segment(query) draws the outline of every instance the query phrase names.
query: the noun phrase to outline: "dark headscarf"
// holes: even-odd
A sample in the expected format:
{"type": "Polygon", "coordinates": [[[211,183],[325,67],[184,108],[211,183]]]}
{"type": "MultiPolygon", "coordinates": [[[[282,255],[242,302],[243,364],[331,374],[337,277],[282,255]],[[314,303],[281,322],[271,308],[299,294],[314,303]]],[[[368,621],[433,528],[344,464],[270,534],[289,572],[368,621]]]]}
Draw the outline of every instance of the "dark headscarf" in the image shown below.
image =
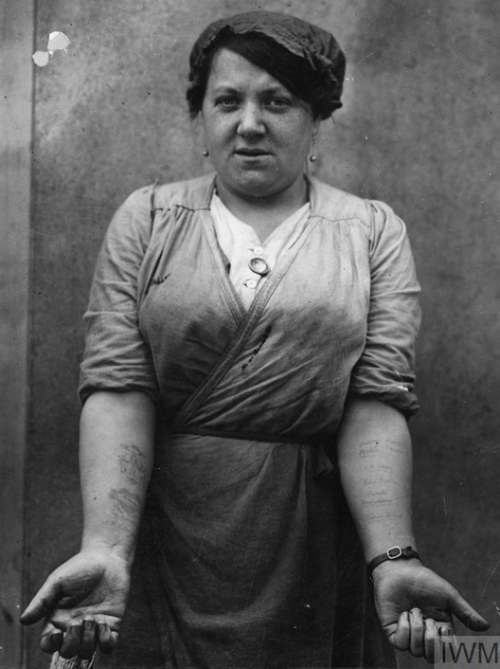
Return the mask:
{"type": "Polygon", "coordinates": [[[292,54],[304,60],[314,76],[321,78],[326,94],[322,102],[321,117],[326,118],[343,105],[340,101],[345,70],[345,57],[338,43],[330,33],[307,22],[287,14],[265,11],[252,11],[217,20],[209,25],[201,34],[194,44],[190,57],[190,81],[196,81],[199,72],[205,70],[207,58],[210,58],[214,47],[224,37],[232,35],[246,35],[252,33],[263,35],[272,40],[292,54]]]}

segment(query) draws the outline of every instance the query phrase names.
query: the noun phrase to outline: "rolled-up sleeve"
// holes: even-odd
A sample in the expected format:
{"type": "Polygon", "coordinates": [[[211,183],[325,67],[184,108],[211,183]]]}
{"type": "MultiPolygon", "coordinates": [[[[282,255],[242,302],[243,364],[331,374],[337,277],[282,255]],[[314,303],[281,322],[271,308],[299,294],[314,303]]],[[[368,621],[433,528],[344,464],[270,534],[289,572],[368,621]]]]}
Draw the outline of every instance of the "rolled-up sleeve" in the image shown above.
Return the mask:
{"type": "Polygon", "coordinates": [[[414,391],[415,342],[420,324],[420,311],[418,299],[420,288],[416,275],[411,249],[404,224],[387,205],[374,201],[366,203],[370,210],[371,229],[370,234],[370,297],[365,348],[351,375],[350,393],[359,396],[370,396],[393,406],[408,416],[415,414],[419,407],[414,391]]]}
{"type": "Polygon", "coordinates": [[[138,314],[138,279],[151,232],[150,209],[149,205],[151,189],[141,189],[128,198],[112,219],[99,254],[92,284],[88,309],[84,316],[86,331],[85,353],[81,367],[79,393],[82,404],[95,390],[129,391],[138,390],[149,395],[156,402],[158,398],[158,389],[150,351],[139,329],[138,314]]]}

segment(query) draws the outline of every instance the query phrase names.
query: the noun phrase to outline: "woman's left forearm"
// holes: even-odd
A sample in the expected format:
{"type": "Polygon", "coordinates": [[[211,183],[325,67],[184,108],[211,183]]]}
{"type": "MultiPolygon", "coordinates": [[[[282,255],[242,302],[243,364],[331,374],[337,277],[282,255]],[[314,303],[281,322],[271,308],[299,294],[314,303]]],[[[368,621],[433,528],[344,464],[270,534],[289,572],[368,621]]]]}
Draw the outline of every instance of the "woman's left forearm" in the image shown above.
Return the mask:
{"type": "Polygon", "coordinates": [[[416,549],[411,516],[412,470],[412,455],[411,440],[406,420],[402,414],[390,406],[373,399],[351,398],[346,405],[338,440],[338,454],[342,485],[362,542],[367,562],[396,545],[402,548],[410,545],[416,549]]]}
{"type": "MultiPolygon", "coordinates": [[[[394,546],[416,548],[411,519],[411,491],[412,475],[411,442],[405,418],[396,410],[376,400],[353,398],[347,403],[339,435],[338,450],[343,488],[362,541],[367,562],[394,546]]],[[[453,615],[472,630],[481,631],[487,629],[488,624],[449,583],[414,559],[381,562],[373,572],[373,589],[375,605],[380,623],[390,643],[399,650],[408,650],[417,657],[424,656],[432,663],[437,640],[441,636],[453,634],[453,615]]]]}

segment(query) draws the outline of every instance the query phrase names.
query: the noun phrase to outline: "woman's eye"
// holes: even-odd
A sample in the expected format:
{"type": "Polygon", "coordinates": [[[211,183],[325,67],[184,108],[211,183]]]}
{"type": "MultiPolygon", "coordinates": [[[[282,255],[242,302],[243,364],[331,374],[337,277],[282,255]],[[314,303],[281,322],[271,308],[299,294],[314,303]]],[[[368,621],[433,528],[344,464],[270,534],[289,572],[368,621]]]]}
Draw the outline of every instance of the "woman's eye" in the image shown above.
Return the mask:
{"type": "Polygon", "coordinates": [[[280,111],[285,111],[290,107],[291,103],[289,100],[281,98],[272,98],[267,101],[267,105],[271,110],[280,111]]]}
{"type": "Polygon", "coordinates": [[[234,109],[238,106],[239,102],[237,98],[228,96],[226,97],[218,98],[216,101],[216,106],[217,106],[224,110],[230,110],[234,109]]]}

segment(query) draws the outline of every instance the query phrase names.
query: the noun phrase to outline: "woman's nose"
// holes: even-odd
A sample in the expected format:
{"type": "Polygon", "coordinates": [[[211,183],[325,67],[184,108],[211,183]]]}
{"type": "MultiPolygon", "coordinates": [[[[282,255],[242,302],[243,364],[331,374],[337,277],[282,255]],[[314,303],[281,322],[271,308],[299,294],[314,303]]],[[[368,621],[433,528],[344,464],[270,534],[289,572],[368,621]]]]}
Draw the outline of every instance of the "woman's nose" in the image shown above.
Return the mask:
{"type": "Polygon", "coordinates": [[[265,127],[259,105],[249,103],[242,106],[240,111],[241,113],[238,125],[238,133],[244,135],[261,134],[265,132],[265,127]]]}

